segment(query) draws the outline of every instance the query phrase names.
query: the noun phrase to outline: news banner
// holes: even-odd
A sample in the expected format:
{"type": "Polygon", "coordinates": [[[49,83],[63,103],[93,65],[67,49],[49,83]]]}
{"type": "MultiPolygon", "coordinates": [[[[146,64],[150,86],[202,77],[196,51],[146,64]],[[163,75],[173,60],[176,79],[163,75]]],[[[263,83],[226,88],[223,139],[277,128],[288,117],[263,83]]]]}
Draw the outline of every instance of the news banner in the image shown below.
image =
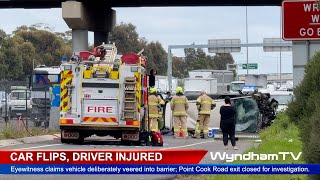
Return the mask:
{"type": "Polygon", "coordinates": [[[264,160],[268,160],[271,158],[275,160],[289,158],[289,156],[295,159],[299,159],[302,153],[296,154],[285,152],[279,152],[278,154],[268,155],[248,153],[241,155],[230,154],[215,152],[209,152],[205,150],[147,150],[143,151],[123,150],[93,151],[81,150],[75,151],[45,151],[23,150],[16,151],[12,150],[0,150],[0,173],[3,174],[320,174],[320,165],[316,164],[199,164],[207,153],[212,161],[223,160],[229,162],[240,159],[244,163],[253,158],[264,160]]]}

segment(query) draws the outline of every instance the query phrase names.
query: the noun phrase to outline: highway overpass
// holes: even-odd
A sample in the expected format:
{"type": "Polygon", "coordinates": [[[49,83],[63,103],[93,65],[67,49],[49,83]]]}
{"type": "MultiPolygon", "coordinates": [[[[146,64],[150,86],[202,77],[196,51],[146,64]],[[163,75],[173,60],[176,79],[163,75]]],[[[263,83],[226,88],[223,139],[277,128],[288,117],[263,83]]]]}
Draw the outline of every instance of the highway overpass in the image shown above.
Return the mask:
{"type": "MultiPolygon", "coordinates": [[[[154,7],[177,6],[280,6],[282,1],[283,0],[77,0],[84,3],[97,4],[97,5],[102,3],[107,5],[110,7],[154,7]]],[[[61,3],[67,0],[0,0],[0,8],[61,8],[61,3]]]]}

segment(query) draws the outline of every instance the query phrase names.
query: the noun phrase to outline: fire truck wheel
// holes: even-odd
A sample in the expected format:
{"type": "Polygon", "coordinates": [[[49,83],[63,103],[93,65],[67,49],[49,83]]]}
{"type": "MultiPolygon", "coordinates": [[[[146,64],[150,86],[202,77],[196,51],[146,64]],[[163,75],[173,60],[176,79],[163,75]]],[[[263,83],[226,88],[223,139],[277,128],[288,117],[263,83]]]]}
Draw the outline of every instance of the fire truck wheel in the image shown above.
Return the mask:
{"type": "Polygon", "coordinates": [[[135,141],[121,140],[121,145],[130,146],[140,146],[141,145],[141,141],[135,141]]]}
{"type": "Polygon", "coordinates": [[[70,144],[72,142],[69,140],[61,138],[61,143],[66,144],[70,144]]]}
{"type": "Polygon", "coordinates": [[[84,143],[84,138],[81,138],[80,136],[80,138],[76,140],[62,139],[61,138],[61,143],[66,144],[75,144],[80,145],[84,143]]]}
{"type": "Polygon", "coordinates": [[[135,141],[121,140],[121,145],[132,146],[137,146],[137,142],[135,141]]]}
{"type": "Polygon", "coordinates": [[[74,144],[76,144],[80,145],[84,143],[84,136],[80,131],[79,133],[79,139],[75,140],[74,139],[74,144]]]}
{"type": "Polygon", "coordinates": [[[131,146],[129,145],[131,145],[131,141],[123,140],[121,140],[121,145],[131,146]]]}
{"type": "Polygon", "coordinates": [[[140,141],[135,141],[134,144],[136,146],[141,146],[141,141],[139,140],[140,141]]]}

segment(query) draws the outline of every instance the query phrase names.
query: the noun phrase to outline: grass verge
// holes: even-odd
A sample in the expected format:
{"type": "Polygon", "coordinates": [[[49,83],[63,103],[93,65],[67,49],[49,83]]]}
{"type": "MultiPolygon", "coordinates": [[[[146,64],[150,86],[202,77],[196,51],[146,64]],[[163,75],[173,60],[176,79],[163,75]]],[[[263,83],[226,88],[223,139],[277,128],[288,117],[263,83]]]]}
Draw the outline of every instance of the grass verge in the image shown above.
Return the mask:
{"type": "MultiPolygon", "coordinates": [[[[294,124],[289,121],[288,116],[284,113],[279,114],[274,124],[270,127],[260,133],[260,135],[262,142],[258,147],[253,147],[247,150],[245,153],[252,152],[256,154],[276,154],[279,152],[292,152],[296,155],[302,151],[302,143],[299,137],[299,130],[294,124]]],[[[302,180],[307,179],[307,175],[201,175],[199,176],[178,176],[177,179],[208,180],[255,180],[259,179],[263,180],[267,180],[271,179],[276,180],[302,180]]],[[[297,161],[295,161],[291,157],[284,160],[280,159],[277,161],[263,161],[259,160],[251,161],[240,161],[240,160],[232,162],[232,164],[302,164],[304,163],[301,159],[297,161]]]]}
{"type": "Polygon", "coordinates": [[[5,126],[0,129],[0,140],[7,139],[15,139],[19,138],[35,136],[44,135],[50,135],[59,133],[59,131],[53,131],[48,129],[38,128],[28,128],[28,132],[23,126],[18,127],[11,124],[7,124],[9,125],[5,126]]]}

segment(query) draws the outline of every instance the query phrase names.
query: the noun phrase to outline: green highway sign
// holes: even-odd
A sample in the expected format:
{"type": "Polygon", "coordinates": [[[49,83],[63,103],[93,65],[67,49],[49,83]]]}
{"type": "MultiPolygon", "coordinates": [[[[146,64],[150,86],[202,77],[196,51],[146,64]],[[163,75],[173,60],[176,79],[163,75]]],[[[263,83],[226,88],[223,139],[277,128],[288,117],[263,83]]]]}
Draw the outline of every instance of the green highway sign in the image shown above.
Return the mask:
{"type": "MultiPolygon", "coordinates": [[[[249,67],[248,69],[258,69],[258,64],[256,63],[250,63],[252,64],[248,64],[249,67]]],[[[247,69],[247,66],[247,64],[242,64],[242,69],[247,69]]]]}

